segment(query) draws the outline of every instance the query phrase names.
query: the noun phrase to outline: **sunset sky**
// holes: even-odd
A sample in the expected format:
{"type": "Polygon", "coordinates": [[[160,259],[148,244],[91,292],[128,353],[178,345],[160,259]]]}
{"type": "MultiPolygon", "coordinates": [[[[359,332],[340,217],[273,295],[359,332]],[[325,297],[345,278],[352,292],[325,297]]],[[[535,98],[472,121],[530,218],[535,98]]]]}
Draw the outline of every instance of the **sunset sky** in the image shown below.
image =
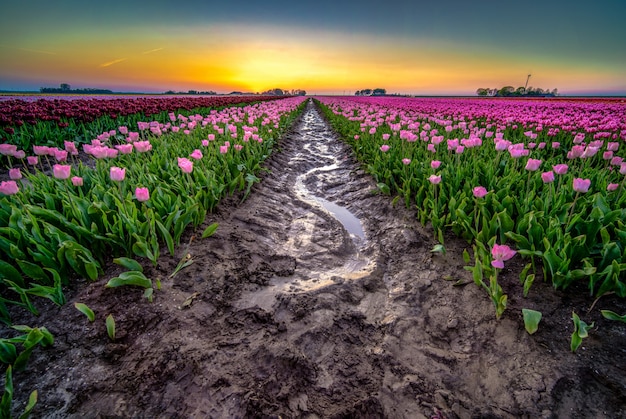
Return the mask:
{"type": "Polygon", "coordinates": [[[125,92],[151,92],[199,90],[258,92],[272,88],[303,89],[310,94],[353,94],[355,90],[381,87],[392,93],[424,95],[471,95],[480,87],[523,86],[530,72],[530,86],[559,90],[560,94],[599,94],[626,95],[626,1],[530,0],[523,2],[450,0],[416,1],[381,0],[245,1],[163,1],[140,2],[112,0],[97,2],[72,0],[3,1],[0,7],[0,90],[33,90],[68,83],[74,88],[96,87],[125,92]]]}

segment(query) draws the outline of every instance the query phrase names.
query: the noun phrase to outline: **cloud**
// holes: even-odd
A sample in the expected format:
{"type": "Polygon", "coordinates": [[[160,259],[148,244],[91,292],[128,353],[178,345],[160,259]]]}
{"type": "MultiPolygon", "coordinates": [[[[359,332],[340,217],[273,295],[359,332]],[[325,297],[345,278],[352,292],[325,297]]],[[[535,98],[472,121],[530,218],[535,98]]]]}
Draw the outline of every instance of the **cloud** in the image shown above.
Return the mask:
{"type": "Polygon", "coordinates": [[[159,48],[158,48],[142,52],[142,54],[149,54],[155,52],[160,51],[164,49],[163,47],[159,48]]]}
{"type": "Polygon", "coordinates": [[[122,59],[117,59],[112,61],[101,64],[99,67],[107,67],[124,61],[128,59],[126,58],[120,58],[122,59]]]}

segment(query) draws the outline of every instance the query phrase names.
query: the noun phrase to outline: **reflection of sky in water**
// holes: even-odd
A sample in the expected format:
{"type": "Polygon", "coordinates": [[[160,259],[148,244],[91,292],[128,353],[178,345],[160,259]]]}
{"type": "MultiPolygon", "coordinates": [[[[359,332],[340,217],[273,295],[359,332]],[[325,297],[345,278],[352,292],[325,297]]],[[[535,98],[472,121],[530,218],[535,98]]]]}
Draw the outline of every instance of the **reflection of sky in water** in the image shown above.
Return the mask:
{"type": "Polygon", "coordinates": [[[357,236],[361,238],[365,238],[365,236],[360,220],[345,208],[322,198],[316,197],[315,199],[341,223],[351,235],[357,236]]]}

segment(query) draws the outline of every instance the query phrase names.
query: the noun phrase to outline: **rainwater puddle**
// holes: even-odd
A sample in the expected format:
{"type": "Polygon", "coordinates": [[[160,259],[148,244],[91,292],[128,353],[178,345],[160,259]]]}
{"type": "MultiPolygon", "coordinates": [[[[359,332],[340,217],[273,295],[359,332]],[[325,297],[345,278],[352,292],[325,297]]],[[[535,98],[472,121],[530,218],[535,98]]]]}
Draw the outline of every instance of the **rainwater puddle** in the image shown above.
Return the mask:
{"type": "Polygon", "coordinates": [[[347,209],[334,203],[319,197],[315,197],[315,200],[321,204],[328,212],[342,224],[349,234],[356,236],[362,239],[365,239],[365,234],[360,220],[347,209]]]}
{"type": "Polygon", "coordinates": [[[336,284],[369,276],[376,265],[360,252],[367,240],[361,221],[346,208],[321,197],[324,186],[330,184],[341,184],[344,180],[346,169],[339,157],[346,152],[338,153],[334,135],[326,123],[314,108],[309,107],[303,117],[303,122],[298,129],[300,148],[290,159],[285,171],[300,171],[305,166],[304,172],[296,173],[293,185],[285,192],[285,196],[293,200],[297,200],[323,211],[343,226],[344,232],[333,238],[334,246],[343,246],[343,237],[352,241],[351,251],[338,252],[336,248],[328,247],[314,239],[315,229],[319,222],[319,214],[314,211],[306,211],[292,220],[284,227],[293,234],[281,247],[282,252],[286,252],[297,260],[295,273],[288,277],[275,277],[270,280],[269,284],[253,291],[244,292],[236,305],[241,309],[257,306],[262,309],[269,311],[275,303],[278,295],[311,292],[336,284]]]}

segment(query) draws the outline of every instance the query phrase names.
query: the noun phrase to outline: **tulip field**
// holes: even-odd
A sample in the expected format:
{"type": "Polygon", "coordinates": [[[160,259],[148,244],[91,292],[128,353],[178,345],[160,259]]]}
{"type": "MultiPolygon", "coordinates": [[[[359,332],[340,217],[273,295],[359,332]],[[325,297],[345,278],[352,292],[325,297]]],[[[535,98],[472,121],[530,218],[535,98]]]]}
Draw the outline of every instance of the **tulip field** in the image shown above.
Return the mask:
{"type": "MultiPolygon", "coordinates": [[[[157,266],[161,256],[173,257],[186,230],[201,227],[200,241],[214,234],[220,226],[206,221],[226,196],[248,197],[264,169],[263,164],[307,106],[303,97],[276,98],[271,96],[79,98],[73,97],[0,97],[0,322],[13,336],[0,336],[0,361],[7,366],[0,418],[11,413],[12,372],[23,370],[36,346],[51,347],[55,338],[45,327],[13,326],[12,317],[18,310],[38,315],[42,301],[60,307],[66,304],[67,286],[84,280],[97,281],[113,263],[125,271],[107,281],[106,288],[140,287],[145,304],[152,302],[161,287],[160,279],[144,274],[142,266],[157,266]]],[[[461,256],[476,285],[487,293],[494,306],[496,319],[501,319],[508,305],[507,287],[498,280],[513,258],[523,263],[519,278],[524,298],[533,292],[536,281],[547,281],[560,290],[585,289],[591,301],[610,295],[626,298],[626,103],[622,99],[527,99],[357,97],[315,97],[314,101],[339,137],[350,146],[360,166],[375,180],[377,194],[388,195],[394,206],[405,205],[434,236],[432,253],[444,253],[452,233],[468,245],[461,256]]],[[[575,353],[591,327],[572,312],[575,329],[571,339],[571,351],[575,353]]],[[[534,333],[542,313],[525,309],[524,321],[527,332],[534,333]]],[[[115,320],[111,314],[106,319],[106,329],[111,342],[115,341],[115,320]]],[[[76,302],[74,306],[92,322],[95,314],[86,304],[76,302]]],[[[606,319],[626,322],[626,314],[603,310],[606,319]]],[[[25,408],[26,414],[34,408],[38,397],[34,391],[25,408]]],[[[170,278],[192,262],[183,258],[170,278]]]]}
{"type": "Polygon", "coordinates": [[[520,276],[526,296],[539,271],[557,288],[565,289],[574,282],[584,281],[591,296],[599,297],[611,293],[626,298],[626,196],[624,192],[626,173],[626,105],[623,100],[590,101],[578,100],[516,100],[357,98],[327,98],[320,99],[333,126],[350,144],[378,183],[381,190],[415,208],[422,223],[430,223],[438,240],[443,244],[444,231],[449,229],[472,244],[473,264],[468,253],[464,255],[475,282],[488,292],[499,318],[506,308],[507,298],[497,280],[498,270],[504,268],[506,261],[518,253],[528,262],[520,276]]]}
{"type": "MultiPolygon", "coordinates": [[[[40,99],[32,103],[17,99],[0,101],[2,167],[8,174],[0,185],[0,322],[11,325],[8,305],[18,305],[37,315],[36,298],[46,298],[60,306],[66,302],[63,289],[74,277],[96,280],[103,271],[103,266],[114,259],[129,270],[107,286],[135,285],[145,288],[145,295],[151,302],[153,290],[160,286],[142,274],[141,267],[131,258],[145,258],[156,265],[163,244],[172,256],[187,225],[199,226],[223,196],[239,191],[246,193],[259,179],[255,176],[283,130],[290,126],[303,98],[267,101],[267,97],[229,97],[188,100],[179,98],[56,100],[40,99]]],[[[0,340],[0,361],[22,370],[35,345],[51,345],[54,337],[44,328],[19,328],[21,336],[0,340]]],[[[204,233],[207,237],[217,226],[209,226],[204,233]]]]}

